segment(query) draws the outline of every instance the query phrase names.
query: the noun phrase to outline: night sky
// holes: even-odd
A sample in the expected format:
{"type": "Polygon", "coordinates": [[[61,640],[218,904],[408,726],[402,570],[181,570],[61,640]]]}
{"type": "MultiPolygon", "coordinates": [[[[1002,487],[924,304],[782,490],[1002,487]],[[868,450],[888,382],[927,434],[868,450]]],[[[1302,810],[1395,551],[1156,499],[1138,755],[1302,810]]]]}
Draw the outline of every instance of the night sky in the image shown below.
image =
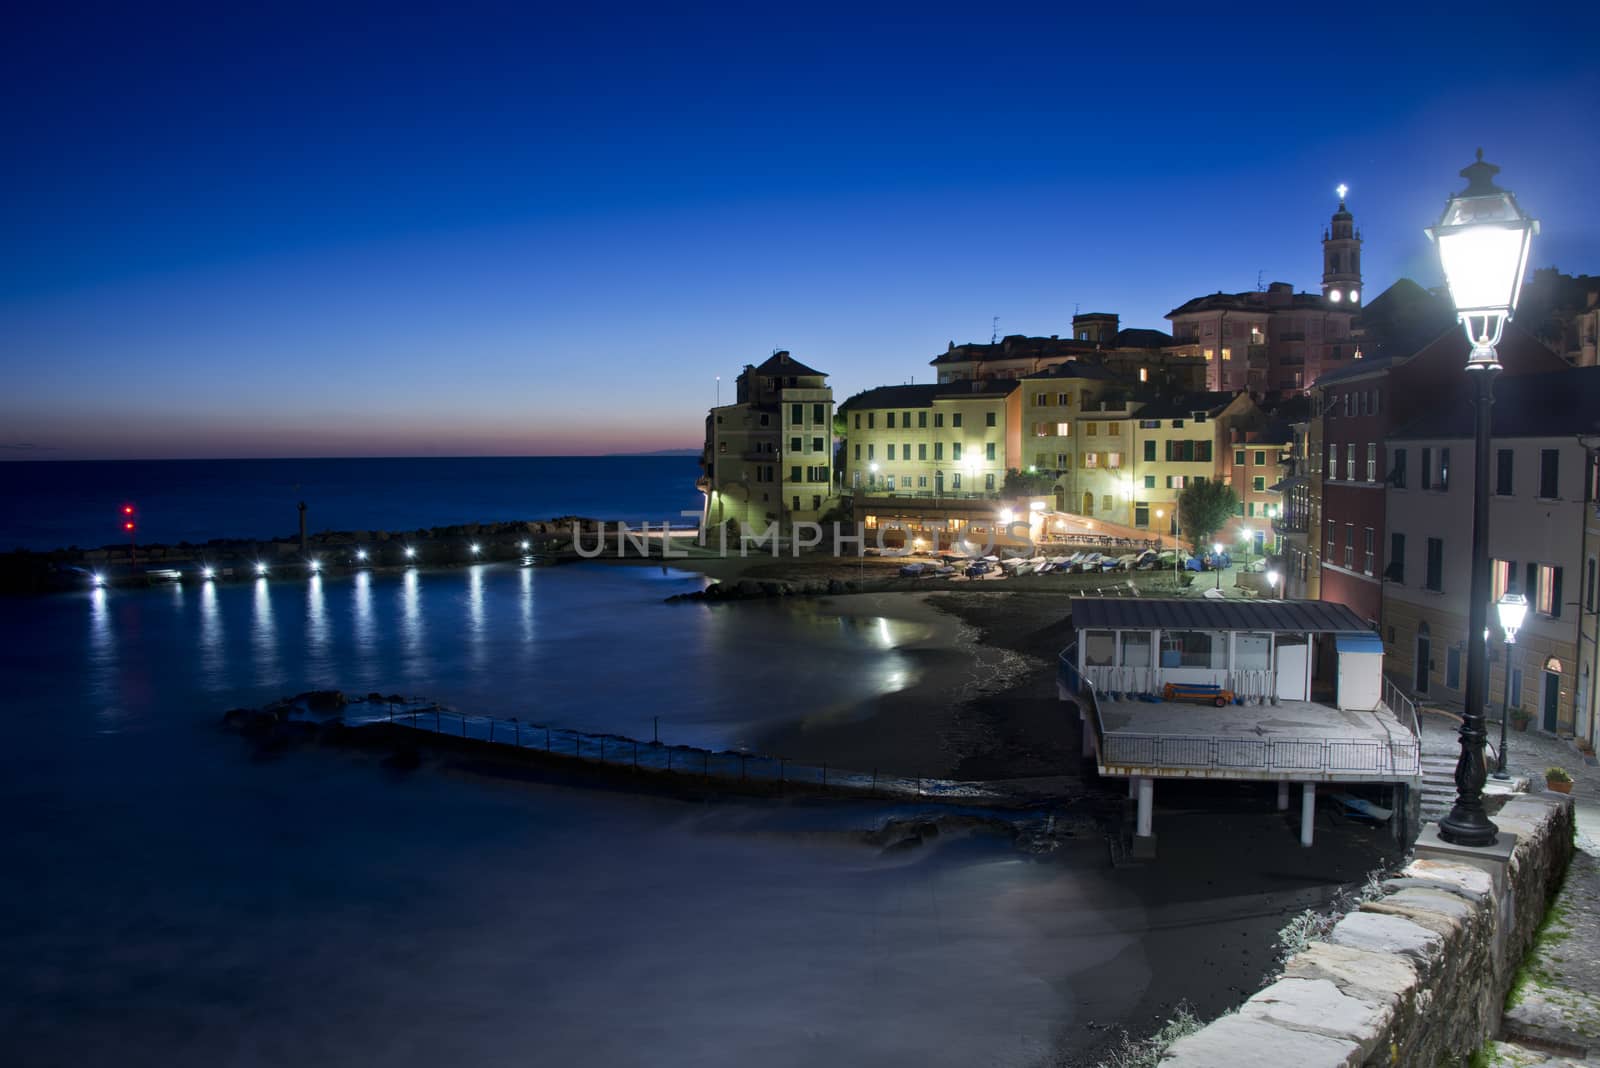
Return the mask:
{"type": "Polygon", "coordinates": [[[836,395],[932,374],[926,362],[949,343],[988,339],[994,315],[1002,333],[1068,334],[1073,310],[1120,312],[1124,325],[1166,328],[1162,315],[1191,296],[1278,280],[1317,287],[1320,237],[1342,181],[1364,237],[1368,297],[1404,274],[1434,285],[1438,266],[1422,234],[1479,144],[1544,228],[1533,261],[1575,273],[1600,271],[1599,141],[1591,115],[1600,98],[1595,7],[1536,17],[1537,5],[1402,19],[1341,7],[1210,7],[1213,19],[1095,18],[1068,4],[1040,13],[1000,4],[942,16],[921,5],[878,16],[856,7],[597,16],[452,5],[450,16],[342,15],[284,6],[253,15],[34,8],[10,12],[0,46],[7,129],[1,145],[0,456],[26,458],[595,453],[696,446],[718,373],[727,399],[737,370],[781,347],[831,373],[836,395]]]}

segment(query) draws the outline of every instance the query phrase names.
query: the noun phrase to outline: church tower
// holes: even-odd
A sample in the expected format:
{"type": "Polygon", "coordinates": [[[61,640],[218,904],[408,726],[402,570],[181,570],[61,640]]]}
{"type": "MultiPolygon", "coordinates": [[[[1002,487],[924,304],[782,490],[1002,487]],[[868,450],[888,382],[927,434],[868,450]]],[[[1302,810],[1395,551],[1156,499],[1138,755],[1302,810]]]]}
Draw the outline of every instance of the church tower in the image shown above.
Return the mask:
{"type": "Polygon", "coordinates": [[[1331,227],[1325,232],[1322,244],[1324,249],[1324,271],[1322,281],[1322,291],[1324,298],[1335,304],[1359,305],[1362,299],[1360,258],[1362,239],[1353,224],[1353,217],[1346,207],[1345,199],[1347,187],[1342,184],[1336,190],[1339,196],[1339,205],[1331,220],[1331,227]]]}

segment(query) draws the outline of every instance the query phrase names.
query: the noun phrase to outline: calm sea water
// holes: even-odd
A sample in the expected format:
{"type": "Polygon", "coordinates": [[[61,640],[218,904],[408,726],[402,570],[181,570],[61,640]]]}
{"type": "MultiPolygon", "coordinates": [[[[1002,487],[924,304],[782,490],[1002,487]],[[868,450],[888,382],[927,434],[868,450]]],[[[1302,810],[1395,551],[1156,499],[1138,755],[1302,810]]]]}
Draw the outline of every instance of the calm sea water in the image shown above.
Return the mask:
{"type": "Polygon", "coordinates": [[[130,501],[138,508],[139,540],[149,543],[203,542],[213,538],[264,539],[298,533],[298,502],[306,502],[310,530],[401,530],[469,523],[537,519],[574,515],[630,521],[681,522],[680,511],[699,508],[704,500],[693,485],[700,471],[695,457],[589,457],[328,459],[0,463],[0,551],[19,547],[40,550],[122,543],[119,508],[130,501]]]}
{"type": "Polygon", "coordinates": [[[659,714],[664,739],[719,746],[745,743],[770,723],[859,715],[865,699],[914,682],[920,627],[885,619],[849,621],[790,604],[662,605],[661,598],[702,581],[682,572],[586,565],[538,570],[489,565],[459,570],[0,599],[0,812],[0,854],[0,1063],[11,1065],[387,1065],[1034,1064],[1085,1019],[1114,1020],[1135,1004],[1150,975],[1135,934],[1147,921],[1100,869],[1100,853],[1031,861],[996,839],[943,839],[933,848],[885,856],[830,834],[884,818],[886,807],[856,804],[695,804],[601,791],[456,778],[430,769],[397,778],[350,754],[309,750],[262,762],[213,724],[222,710],[315,686],[410,691],[469,707],[645,736],[659,714]]]}

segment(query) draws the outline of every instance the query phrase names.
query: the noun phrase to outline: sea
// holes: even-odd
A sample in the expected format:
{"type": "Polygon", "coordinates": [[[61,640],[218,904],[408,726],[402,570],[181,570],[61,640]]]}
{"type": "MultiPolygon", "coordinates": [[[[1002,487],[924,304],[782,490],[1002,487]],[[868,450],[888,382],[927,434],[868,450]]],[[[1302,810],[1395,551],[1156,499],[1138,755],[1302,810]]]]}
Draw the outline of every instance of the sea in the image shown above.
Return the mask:
{"type": "Polygon", "coordinates": [[[203,543],[213,538],[262,540],[298,534],[300,502],[306,503],[308,530],[404,530],[472,523],[547,519],[571,515],[630,522],[687,523],[683,511],[699,514],[704,498],[694,486],[700,469],[694,456],[590,456],[582,457],[361,458],[55,462],[17,461],[0,463],[0,552],[18,548],[39,550],[124,544],[122,507],[133,505],[140,543],[203,543]]]}
{"type": "MultiPolygon", "coordinates": [[[[1086,1022],[1127,1018],[1154,972],[1140,946],[1150,921],[1117,885],[1093,841],[1041,858],[1020,853],[1006,837],[945,835],[919,850],[882,853],[853,834],[920,810],[887,802],[689,801],[556,781],[505,781],[427,765],[405,774],[350,752],[314,748],[265,757],[217,726],[223,711],[314,688],[399,692],[506,717],[718,748],[753,746],[774,726],[868,718],[877,697],[917,683],[925,623],[829,611],[823,602],[665,603],[706,581],[689,571],[592,562],[541,569],[502,564],[0,597],[0,1064],[161,1066],[508,1065],[1033,1065],[1098,1034],[1086,1022]]],[[[133,501],[149,541],[268,536],[293,530],[296,501],[306,499],[315,528],[394,528],[575,513],[664,520],[695,501],[692,458],[539,459],[519,460],[342,460],[3,465],[6,541],[35,547],[102,542],[120,504],[133,501]]]]}

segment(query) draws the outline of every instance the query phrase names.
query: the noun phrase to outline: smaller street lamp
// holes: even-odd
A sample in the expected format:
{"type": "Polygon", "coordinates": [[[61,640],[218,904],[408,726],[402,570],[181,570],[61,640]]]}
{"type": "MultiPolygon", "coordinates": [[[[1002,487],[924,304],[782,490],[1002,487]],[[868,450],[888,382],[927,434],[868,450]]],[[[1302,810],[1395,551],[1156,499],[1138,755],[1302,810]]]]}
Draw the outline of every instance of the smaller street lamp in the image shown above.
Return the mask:
{"type": "Polygon", "coordinates": [[[1280,576],[1276,570],[1269,570],[1266,574],[1267,583],[1269,588],[1269,593],[1276,594],[1277,586],[1280,576]]]}
{"type": "Polygon", "coordinates": [[[1219,542],[1214,542],[1213,547],[1213,564],[1216,575],[1216,589],[1220,591],[1221,573],[1221,558],[1223,550],[1223,545],[1219,542]]]}
{"type": "Polygon", "coordinates": [[[1516,634],[1525,619],[1528,607],[1525,596],[1508,589],[1496,603],[1497,614],[1504,635],[1505,653],[1505,678],[1502,711],[1500,747],[1495,778],[1507,779],[1507,721],[1509,713],[1509,695],[1512,666],[1511,660],[1516,634]]]}

